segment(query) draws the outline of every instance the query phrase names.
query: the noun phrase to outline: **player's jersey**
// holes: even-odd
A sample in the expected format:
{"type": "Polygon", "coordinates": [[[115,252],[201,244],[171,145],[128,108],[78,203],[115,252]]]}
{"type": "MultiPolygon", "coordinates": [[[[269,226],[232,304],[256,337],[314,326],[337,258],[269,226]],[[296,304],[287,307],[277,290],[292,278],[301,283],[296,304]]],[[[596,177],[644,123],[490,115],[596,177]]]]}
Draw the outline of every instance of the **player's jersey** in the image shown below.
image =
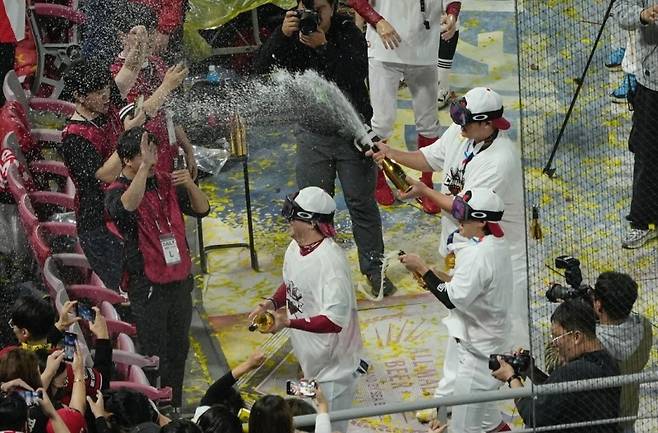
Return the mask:
{"type": "Polygon", "coordinates": [[[315,333],[294,329],[290,329],[293,348],[306,378],[322,381],[336,380],[347,377],[355,373],[359,364],[362,348],[362,343],[357,314],[356,298],[352,284],[350,267],[343,251],[331,238],[325,238],[315,250],[306,256],[302,256],[297,242],[292,240],[284,256],[283,279],[287,289],[287,298],[288,318],[293,319],[300,319],[323,315],[343,329],[338,333],[315,333]]]}

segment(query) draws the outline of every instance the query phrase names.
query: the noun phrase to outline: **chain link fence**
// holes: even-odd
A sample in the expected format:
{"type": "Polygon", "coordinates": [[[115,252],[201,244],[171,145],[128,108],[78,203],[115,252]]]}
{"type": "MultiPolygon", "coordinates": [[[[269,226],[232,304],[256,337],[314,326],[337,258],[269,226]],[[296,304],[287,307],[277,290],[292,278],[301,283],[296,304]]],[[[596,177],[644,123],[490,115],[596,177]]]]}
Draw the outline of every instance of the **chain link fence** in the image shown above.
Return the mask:
{"type": "MultiPolygon", "coordinates": [[[[553,338],[550,319],[557,304],[547,301],[546,293],[554,281],[562,285],[562,297],[590,297],[585,285],[604,291],[608,301],[595,302],[595,309],[615,309],[597,324],[597,334],[605,347],[619,360],[622,372],[655,371],[658,366],[657,346],[651,337],[655,331],[658,276],[655,224],[658,220],[658,155],[656,151],[658,122],[658,29],[652,0],[550,0],[543,2],[517,0],[517,16],[522,142],[528,222],[529,294],[531,333],[531,350],[541,369],[559,368],[561,362],[550,342],[553,338]],[[626,273],[638,284],[638,296],[633,305],[632,284],[609,273],[596,280],[605,270],[626,273]],[[557,258],[565,255],[579,259],[583,280],[578,283],[576,262],[557,258]],[[630,303],[633,307],[630,316],[619,306],[630,303]]],[[[633,427],[639,432],[658,432],[658,387],[652,383],[622,387],[621,416],[639,416],[633,427]]],[[[558,417],[595,420],[595,414],[604,410],[594,400],[589,407],[563,406],[552,424],[558,423],[558,417]]],[[[622,424],[623,431],[632,431],[633,420],[622,424]]],[[[578,431],[600,431],[591,426],[578,431]]]]}

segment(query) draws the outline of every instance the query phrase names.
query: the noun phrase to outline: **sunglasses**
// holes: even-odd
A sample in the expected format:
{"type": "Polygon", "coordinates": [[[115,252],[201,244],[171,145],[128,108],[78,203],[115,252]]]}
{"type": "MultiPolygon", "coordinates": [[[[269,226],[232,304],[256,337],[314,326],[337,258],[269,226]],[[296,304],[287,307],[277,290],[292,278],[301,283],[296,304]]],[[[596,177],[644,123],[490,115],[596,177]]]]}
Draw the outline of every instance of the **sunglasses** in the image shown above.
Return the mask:
{"type": "Polygon", "coordinates": [[[298,192],[286,196],[281,212],[282,216],[288,220],[289,222],[295,219],[307,222],[313,221],[315,214],[313,213],[304,211],[294,201],[298,194],[298,192]]]}
{"type": "Polygon", "coordinates": [[[449,113],[450,111],[450,116],[453,122],[462,127],[469,123],[496,119],[502,117],[503,113],[503,108],[493,111],[474,114],[467,108],[467,102],[465,98],[462,98],[451,103],[449,113]]]}

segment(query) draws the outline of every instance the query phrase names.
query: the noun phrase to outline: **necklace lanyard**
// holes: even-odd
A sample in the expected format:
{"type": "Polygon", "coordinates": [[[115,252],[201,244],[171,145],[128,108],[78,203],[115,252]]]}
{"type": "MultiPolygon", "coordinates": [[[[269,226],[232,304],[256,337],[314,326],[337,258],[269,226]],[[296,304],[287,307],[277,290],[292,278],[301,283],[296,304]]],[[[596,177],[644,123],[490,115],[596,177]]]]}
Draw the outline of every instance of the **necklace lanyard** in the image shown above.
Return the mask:
{"type": "MultiPolygon", "coordinates": [[[[163,206],[164,201],[156,185],[156,192],[159,202],[159,210],[166,220],[169,231],[168,233],[173,233],[172,225],[165,209],[163,206]]],[[[154,215],[154,221],[156,226],[160,234],[166,234],[163,232],[158,220],[160,215],[154,215]]]]}
{"type": "Polygon", "coordinates": [[[464,152],[465,157],[461,164],[461,169],[462,173],[465,172],[466,167],[477,154],[479,154],[482,149],[485,145],[487,141],[483,141],[473,146],[472,142],[470,142],[467,148],[464,152]],[[472,149],[469,153],[469,150],[472,146],[472,149]]]}
{"type": "Polygon", "coordinates": [[[95,127],[99,129],[103,129],[102,128],[90,119],[89,119],[78,111],[76,109],[75,113],[79,115],[85,121],[92,124],[95,127]]]}

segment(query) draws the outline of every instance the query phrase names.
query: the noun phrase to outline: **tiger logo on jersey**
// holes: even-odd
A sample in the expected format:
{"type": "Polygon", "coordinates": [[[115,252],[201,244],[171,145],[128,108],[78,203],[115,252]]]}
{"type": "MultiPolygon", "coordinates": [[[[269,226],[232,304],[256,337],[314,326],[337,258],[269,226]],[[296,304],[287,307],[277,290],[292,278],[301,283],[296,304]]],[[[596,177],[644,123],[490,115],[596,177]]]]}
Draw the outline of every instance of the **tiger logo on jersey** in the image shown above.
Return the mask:
{"type": "Polygon", "coordinates": [[[465,180],[464,179],[464,170],[457,168],[451,168],[445,179],[444,184],[448,189],[452,195],[456,196],[460,193],[463,188],[465,180]]]}

